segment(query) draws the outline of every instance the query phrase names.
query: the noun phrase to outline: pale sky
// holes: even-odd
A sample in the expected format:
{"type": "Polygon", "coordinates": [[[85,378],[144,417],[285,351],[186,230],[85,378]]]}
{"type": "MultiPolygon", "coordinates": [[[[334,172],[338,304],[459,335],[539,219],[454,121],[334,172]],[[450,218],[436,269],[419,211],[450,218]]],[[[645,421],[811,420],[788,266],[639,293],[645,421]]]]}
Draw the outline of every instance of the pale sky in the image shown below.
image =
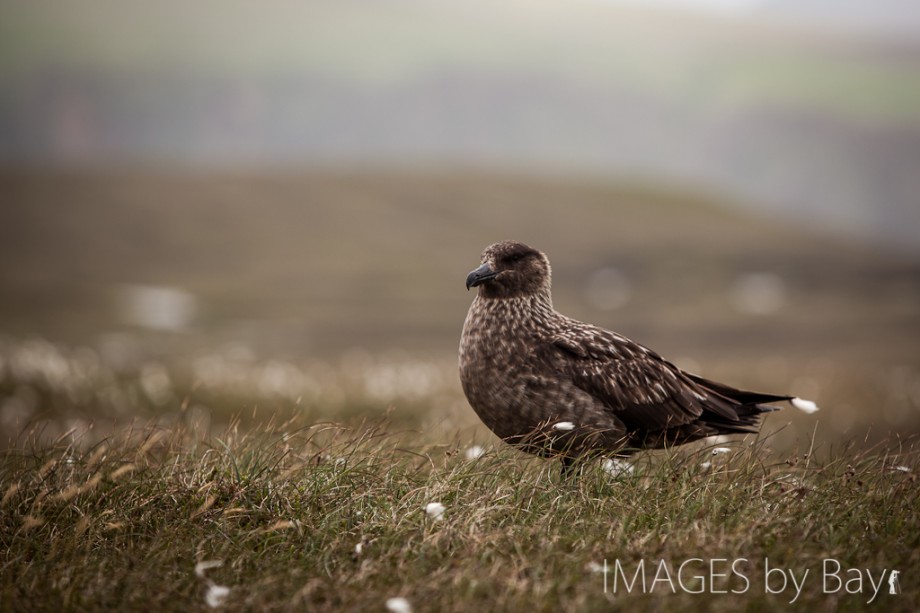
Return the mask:
{"type": "Polygon", "coordinates": [[[646,8],[653,8],[657,7],[707,11],[714,12],[741,12],[757,7],[762,4],[764,0],[595,0],[601,2],[618,5],[646,8]]]}

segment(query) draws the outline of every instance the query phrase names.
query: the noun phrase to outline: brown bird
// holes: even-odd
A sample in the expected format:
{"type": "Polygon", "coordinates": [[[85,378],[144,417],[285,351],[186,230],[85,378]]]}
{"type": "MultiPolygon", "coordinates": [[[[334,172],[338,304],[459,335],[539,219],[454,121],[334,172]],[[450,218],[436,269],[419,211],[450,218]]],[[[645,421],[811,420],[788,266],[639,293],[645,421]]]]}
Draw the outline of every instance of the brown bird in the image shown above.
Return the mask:
{"type": "Polygon", "coordinates": [[[756,432],[760,414],[777,409],[766,403],[795,400],[790,396],[744,391],[683,371],[653,351],[614,332],[564,316],[553,308],[551,293],[551,267],[546,255],[520,242],[505,241],[487,247],[482,254],[482,265],[469,273],[465,286],[478,288],[463,327],[459,353],[460,377],[466,397],[481,420],[501,439],[527,452],[562,458],[564,474],[575,460],[586,455],[626,455],[642,449],[677,445],[714,435],[756,432]]]}

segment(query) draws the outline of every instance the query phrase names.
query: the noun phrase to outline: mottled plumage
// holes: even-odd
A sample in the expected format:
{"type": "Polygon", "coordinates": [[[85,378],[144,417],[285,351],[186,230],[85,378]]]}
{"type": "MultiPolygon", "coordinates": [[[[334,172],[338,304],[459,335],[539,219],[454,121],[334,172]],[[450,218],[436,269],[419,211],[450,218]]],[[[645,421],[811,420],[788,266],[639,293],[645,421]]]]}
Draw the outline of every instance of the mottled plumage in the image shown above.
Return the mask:
{"type": "Polygon", "coordinates": [[[479,287],[463,327],[459,356],[461,382],[468,401],[485,424],[500,438],[529,452],[562,457],[565,463],[587,453],[626,455],[640,449],[677,445],[712,435],[755,432],[759,414],[775,409],[764,404],[793,399],[789,396],[765,394],[739,390],[683,371],[649,349],[612,331],[566,317],[553,308],[551,296],[551,269],[546,255],[522,243],[506,241],[488,247],[482,254],[482,265],[467,276],[467,287],[479,287]]]}

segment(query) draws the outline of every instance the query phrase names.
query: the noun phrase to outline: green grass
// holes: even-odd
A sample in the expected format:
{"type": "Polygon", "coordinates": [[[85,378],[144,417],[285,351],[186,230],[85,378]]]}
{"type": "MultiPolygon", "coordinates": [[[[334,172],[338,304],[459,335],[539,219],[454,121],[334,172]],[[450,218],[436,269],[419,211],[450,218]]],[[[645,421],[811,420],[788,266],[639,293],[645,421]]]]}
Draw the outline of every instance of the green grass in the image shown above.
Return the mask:
{"type": "MultiPolygon", "coordinates": [[[[880,594],[877,605],[908,611],[920,604],[919,571],[920,529],[916,507],[917,448],[903,444],[898,452],[839,450],[818,461],[806,454],[772,457],[768,440],[733,447],[730,453],[714,455],[708,447],[640,455],[631,476],[612,478],[599,463],[586,464],[577,480],[561,482],[556,462],[534,459],[502,446],[468,460],[465,441],[391,429],[385,422],[349,426],[293,420],[245,430],[234,424],[213,439],[201,440],[183,426],[130,428],[86,448],[66,434],[50,445],[34,446],[35,432],[5,453],[0,471],[3,495],[0,516],[0,599],[7,610],[203,610],[209,584],[230,587],[223,607],[228,610],[383,610],[388,597],[405,597],[417,611],[494,610],[594,610],[684,608],[723,610],[782,608],[793,595],[764,593],[762,564],[810,573],[795,604],[810,609],[863,609],[871,594],[823,593],[820,575],[824,559],[836,559],[846,568],[901,570],[901,595],[880,594]],[[748,559],[741,567],[751,584],[744,594],[685,594],[676,583],[679,564],[694,558],[748,559]],[[611,570],[617,561],[632,573],[641,559],[650,565],[666,560],[678,593],[662,583],[652,594],[612,592],[613,577],[596,570],[606,561],[611,570]],[[441,521],[428,517],[424,507],[435,500],[447,507],[441,521]],[[203,561],[223,562],[197,576],[194,565],[203,561]]],[[[730,575],[709,587],[741,590],[744,582],[730,575]]],[[[697,590],[701,584],[684,573],[685,587],[697,590]]]]}

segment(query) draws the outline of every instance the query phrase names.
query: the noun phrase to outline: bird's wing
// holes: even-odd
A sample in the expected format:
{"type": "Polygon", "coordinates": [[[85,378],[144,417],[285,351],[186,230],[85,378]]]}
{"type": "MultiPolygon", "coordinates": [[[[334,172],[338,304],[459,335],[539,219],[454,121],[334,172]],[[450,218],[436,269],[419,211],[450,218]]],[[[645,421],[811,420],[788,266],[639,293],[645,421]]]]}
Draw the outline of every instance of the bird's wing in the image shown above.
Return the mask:
{"type": "Polygon", "coordinates": [[[630,429],[662,430],[694,422],[707,412],[711,418],[737,424],[739,418],[733,407],[732,401],[701,386],[676,367],[652,351],[615,333],[585,324],[570,327],[549,339],[542,346],[540,352],[545,364],[562,376],[570,379],[575,386],[594,397],[630,429]]]}

